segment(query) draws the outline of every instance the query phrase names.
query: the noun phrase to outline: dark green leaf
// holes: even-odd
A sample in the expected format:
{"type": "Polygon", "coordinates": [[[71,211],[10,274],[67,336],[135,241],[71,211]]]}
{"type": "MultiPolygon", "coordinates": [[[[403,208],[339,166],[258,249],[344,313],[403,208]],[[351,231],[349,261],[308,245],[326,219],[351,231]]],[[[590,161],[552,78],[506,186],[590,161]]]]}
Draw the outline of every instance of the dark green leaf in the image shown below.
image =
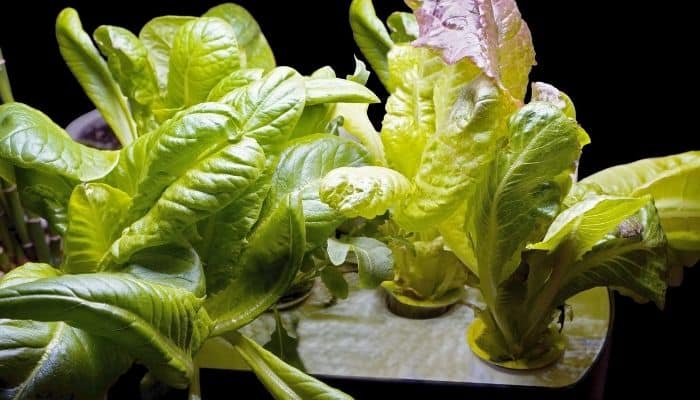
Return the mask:
{"type": "MultiPolygon", "coordinates": [[[[69,398],[90,400],[103,397],[108,389],[119,376],[128,369],[132,361],[126,352],[114,351],[114,343],[61,322],[49,322],[20,321],[1,319],[0,324],[0,393],[0,398],[7,399],[29,400],[43,398],[69,398]],[[80,374],[75,373],[75,368],[78,364],[82,369],[80,374]]],[[[6,288],[44,278],[57,276],[60,272],[47,264],[27,264],[7,275],[0,283],[0,288],[6,288]]]]}
{"type": "Polygon", "coordinates": [[[301,198],[290,196],[270,213],[262,217],[248,239],[248,245],[238,262],[234,265],[226,288],[206,299],[206,308],[216,320],[214,334],[219,334],[237,329],[251,321],[277,301],[291,284],[302,263],[305,248],[304,221],[301,198]]]}
{"type": "Polygon", "coordinates": [[[347,299],[349,292],[349,286],[342,273],[339,269],[333,266],[326,266],[321,272],[321,278],[323,282],[330,292],[334,296],[341,299],[347,299]]]}
{"type": "Polygon", "coordinates": [[[146,365],[155,376],[173,386],[182,388],[188,385],[193,373],[191,354],[208,335],[210,321],[201,307],[202,301],[187,291],[142,280],[126,274],[110,273],[95,273],[47,278],[0,289],[0,318],[25,319],[48,322],[64,321],[73,327],[110,340],[130,355],[146,365]]]}
{"type": "Polygon", "coordinates": [[[232,332],[227,335],[227,340],[233,345],[260,380],[270,392],[275,399],[280,400],[351,400],[352,398],[344,393],[330,387],[293,367],[286,364],[252,340],[236,332],[232,332]]]}
{"type": "Polygon", "coordinates": [[[206,293],[204,274],[199,256],[192,247],[170,244],[162,246],[149,248],[137,253],[131,258],[131,263],[122,271],[148,281],[187,290],[198,297],[203,297],[206,293]]]}
{"type": "Polygon", "coordinates": [[[206,269],[207,290],[210,295],[226,287],[243,250],[248,246],[247,238],[258,219],[270,186],[270,175],[265,175],[247,189],[247,191],[219,212],[198,224],[198,229],[202,239],[196,242],[197,251],[201,256],[206,269]]]}
{"type": "Polygon", "coordinates": [[[276,327],[272,334],[269,342],[263,347],[272,353],[289,365],[301,371],[305,371],[305,368],[298,352],[298,338],[290,336],[281,319],[279,312],[275,308],[275,312],[274,310],[276,327]]]}

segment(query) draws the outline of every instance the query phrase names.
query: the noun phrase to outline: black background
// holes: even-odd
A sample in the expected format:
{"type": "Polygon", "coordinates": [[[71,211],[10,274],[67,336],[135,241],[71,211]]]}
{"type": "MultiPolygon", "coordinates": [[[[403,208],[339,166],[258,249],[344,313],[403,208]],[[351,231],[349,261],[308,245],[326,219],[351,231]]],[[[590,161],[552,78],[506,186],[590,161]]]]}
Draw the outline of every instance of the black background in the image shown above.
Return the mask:
{"type": "MultiPolygon", "coordinates": [[[[576,103],[579,121],[592,137],[592,144],[585,148],[580,171],[583,176],[613,165],[638,159],[700,149],[700,138],[695,120],[697,73],[688,57],[695,50],[697,34],[692,36],[692,12],[648,2],[615,2],[520,0],[520,8],[532,31],[538,60],[530,78],[551,83],[568,93],[576,103]]],[[[136,32],[152,17],[165,14],[200,15],[218,1],[144,1],[132,3],[121,1],[65,1],[41,2],[28,1],[4,1],[0,13],[0,44],[6,56],[16,99],[42,110],[63,126],[92,107],[60,57],[54,36],[54,19],[63,6],[73,6],[79,11],[86,31],[91,32],[101,23],[122,26],[136,32]]],[[[650,304],[638,305],[618,295],[607,389],[608,399],[649,395],[653,392],[666,392],[673,398],[695,397],[698,367],[684,368],[680,363],[696,364],[700,356],[698,332],[690,326],[696,322],[700,269],[687,270],[684,286],[668,290],[666,310],[660,311],[650,304]]],[[[278,64],[292,66],[306,74],[323,65],[332,65],[340,75],[352,72],[355,47],[347,20],[349,0],[283,1],[239,0],[256,17],[276,54],[278,64]]],[[[375,0],[379,14],[384,17],[394,10],[407,10],[401,0],[375,0]]],[[[382,96],[386,95],[374,78],[369,85],[382,96]]],[[[379,105],[371,112],[377,122],[383,111],[379,105]]],[[[356,395],[371,398],[358,387],[356,395]]]]}

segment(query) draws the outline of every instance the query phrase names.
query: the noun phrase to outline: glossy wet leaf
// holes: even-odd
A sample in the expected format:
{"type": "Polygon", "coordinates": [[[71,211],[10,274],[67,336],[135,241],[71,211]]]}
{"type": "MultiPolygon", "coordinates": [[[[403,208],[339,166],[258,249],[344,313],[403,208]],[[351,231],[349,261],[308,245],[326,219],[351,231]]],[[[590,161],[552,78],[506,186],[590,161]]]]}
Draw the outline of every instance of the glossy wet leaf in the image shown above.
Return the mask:
{"type": "MultiPolygon", "coordinates": [[[[103,396],[117,377],[126,371],[133,361],[126,353],[113,351],[114,343],[61,322],[43,322],[1,319],[0,327],[0,399],[33,399],[45,397],[62,398],[91,399],[103,396]],[[87,369],[80,374],[75,374],[75,365],[84,365],[87,369]]],[[[47,264],[26,264],[5,276],[0,282],[0,290],[39,279],[58,276],[59,271],[47,264]]]]}
{"type": "Polygon", "coordinates": [[[42,172],[51,175],[55,174],[76,181],[88,181],[98,179],[104,176],[112,170],[118,161],[118,152],[99,150],[77,143],[62,129],[41,112],[21,103],[9,103],[0,106],[0,157],[18,167],[42,172]]]}
{"type": "Polygon", "coordinates": [[[237,111],[238,119],[238,128],[246,135],[255,139],[261,145],[268,156],[278,155],[283,146],[290,137],[303,111],[305,102],[305,94],[304,83],[301,76],[291,68],[285,67],[277,67],[259,80],[235,90],[220,100],[230,105],[237,111]]]}
{"type": "Polygon", "coordinates": [[[132,223],[111,247],[112,253],[118,262],[124,262],[135,252],[148,247],[165,244],[176,239],[186,228],[214,214],[244,194],[248,188],[256,182],[263,172],[265,165],[265,156],[259,145],[253,139],[245,138],[238,143],[227,146],[205,158],[201,159],[168,186],[145,215],[132,223]]]}
{"type": "Polygon", "coordinates": [[[41,279],[0,289],[0,318],[25,319],[47,322],[65,321],[73,327],[88,332],[93,335],[106,338],[123,348],[126,353],[148,366],[154,375],[171,385],[182,388],[188,384],[193,372],[191,354],[208,334],[209,322],[201,307],[201,300],[184,290],[152,283],[125,274],[111,273],[95,273],[80,275],[66,275],[41,279]],[[120,335],[114,335],[114,331],[119,331],[120,335]]]}
{"type": "Polygon", "coordinates": [[[180,28],[186,23],[194,20],[194,17],[184,16],[162,16],[151,19],[143,26],[139,34],[139,38],[148,51],[149,58],[154,66],[159,87],[164,92],[167,86],[171,52],[175,35],[180,28]]]}
{"type": "Polygon", "coordinates": [[[208,10],[203,16],[206,17],[217,17],[222,19],[229,23],[234,29],[239,47],[245,52],[246,68],[260,68],[266,71],[273,69],[276,65],[274,55],[270,47],[257,22],[247,10],[236,4],[230,3],[226,3],[214,7],[208,10]]]}
{"type": "Polygon", "coordinates": [[[173,39],[169,62],[167,92],[168,103],[170,107],[188,107],[205,101],[212,88],[222,79],[241,67],[241,58],[235,32],[232,27],[225,22],[217,18],[199,18],[185,23],[177,31],[173,39]]]}
{"type": "Polygon", "coordinates": [[[261,79],[264,73],[264,70],[258,68],[254,69],[241,69],[233,72],[229,75],[221,80],[210,92],[206,101],[217,101],[224,97],[233,90],[247,85],[257,80],[261,79]]]}

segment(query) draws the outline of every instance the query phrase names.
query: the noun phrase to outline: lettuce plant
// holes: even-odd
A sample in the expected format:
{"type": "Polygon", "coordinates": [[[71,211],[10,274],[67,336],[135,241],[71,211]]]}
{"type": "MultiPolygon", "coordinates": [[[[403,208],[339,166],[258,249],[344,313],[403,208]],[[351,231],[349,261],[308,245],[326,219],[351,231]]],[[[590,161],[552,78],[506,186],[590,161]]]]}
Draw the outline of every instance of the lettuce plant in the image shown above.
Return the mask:
{"type": "MultiPolygon", "coordinates": [[[[276,398],[345,398],[349,397],[296,370],[236,331],[273,305],[292,283],[302,267],[306,253],[325,244],[327,238],[346,218],[319,201],[317,188],[322,176],[335,167],[374,164],[371,153],[354,141],[308,127],[316,110],[333,103],[376,102],[376,97],[360,83],[333,77],[307,78],[289,67],[274,67],[271,54],[255,23],[227,25],[222,18],[158,17],[146,26],[139,40],[121,28],[99,27],[95,36],[108,61],[101,59],[72,9],[64,10],[57,19],[57,33],[64,57],[123,144],[119,151],[97,150],[75,142],[45,114],[19,102],[0,105],[0,172],[14,167],[14,180],[26,206],[46,219],[64,241],[64,259],[59,266],[29,262],[0,279],[0,392],[2,398],[101,398],[112,383],[135,362],[145,365],[153,378],[180,389],[189,386],[194,399],[198,394],[198,369],[193,359],[205,339],[222,336],[247,362],[276,398]]],[[[227,18],[227,11],[242,13],[239,6],[224,5],[209,12],[227,18]]]]}
{"type": "MultiPolygon", "coordinates": [[[[98,48],[107,57],[105,62],[82,28],[77,13],[71,9],[64,10],[57,19],[57,36],[64,58],[78,80],[123,144],[158,127],[180,110],[206,101],[228,103],[238,101],[233,90],[259,80],[276,65],[274,56],[257,22],[244,8],[231,2],[211,8],[201,17],[165,16],[155,18],[144,25],[138,36],[120,27],[100,25],[93,35],[98,48]]],[[[273,177],[265,177],[273,187],[286,187],[277,193],[305,192],[304,204],[309,238],[306,249],[310,252],[325,245],[325,240],[345,218],[317,200],[317,183],[325,173],[338,166],[367,164],[374,155],[337,138],[305,137],[311,134],[328,132],[333,124],[339,124],[360,137],[368,123],[355,117],[357,110],[366,110],[367,103],[378,102],[376,96],[364,87],[369,74],[359,62],[357,70],[345,79],[339,79],[331,67],[323,67],[304,79],[305,106],[293,110],[302,112],[298,123],[287,135],[288,141],[274,149],[275,157],[279,156],[280,165],[273,177]]],[[[303,286],[331,264],[326,262],[318,266],[307,260],[292,286],[303,286]]],[[[223,242],[228,240],[223,232],[216,232],[217,241],[212,242],[212,248],[219,246],[224,251],[236,251],[223,242]]],[[[260,97],[256,100],[272,103],[277,99],[260,97]]],[[[248,90],[266,89],[258,84],[248,90]]],[[[278,79],[283,80],[288,77],[279,74],[278,79]]],[[[266,154],[272,154],[272,149],[266,148],[266,154]]],[[[327,273],[337,270],[329,267],[327,273]]]]}
{"type": "MultiPolygon", "coordinates": [[[[555,322],[558,309],[575,293],[605,285],[641,300],[651,300],[662,308],[670,268],[696,264],[699,258],[700,240],[698,175],[700,152],[691,152],[612,168],[576,183],[576,170],[582,149],[591,140],[575,120],[575,110],[570,98],[549,84],[533,83],[530,101],[525,104],[529,72],[535,58],[529,31],[514,1],[463,0],[408,2],[415,14],[395,13],[388,19],[391,34],[376,16],[369,0],[354,0],[351,6],[351,22],[357,43],[390,93],[380,137],[388,165],[335,169],[322,180],[320,198],[347,216],[373,217],[388,212],[402,239],[422,238],[426,231],[436,247],[453,253],[473,273],[486,305],[468,331],[468,341],[477,356],[510,368],[534,368],[556,360],[565,347],[555,322]]],[[[416,292],[414,281],[397,277],[401,292],[416,292]]],[[[447,261],[437,266],[429,260],[421,260],[425,269],[453,268],[447,261]]],[[[415,274],[415,280],[434,288],[433,277],[415,274]]]]}

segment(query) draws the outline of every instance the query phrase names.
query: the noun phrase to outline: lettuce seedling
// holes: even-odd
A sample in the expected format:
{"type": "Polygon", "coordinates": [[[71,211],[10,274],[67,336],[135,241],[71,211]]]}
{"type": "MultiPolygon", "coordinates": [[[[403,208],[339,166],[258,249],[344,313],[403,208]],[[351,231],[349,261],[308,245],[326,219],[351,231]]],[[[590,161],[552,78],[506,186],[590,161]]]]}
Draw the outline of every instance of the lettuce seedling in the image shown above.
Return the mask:
{"type": "MultiPolygon", "coordinates": [[[[414,16],[405,13],[393,14],[389,21],[391,34],[377,18],[369,0],[354,0],[351,6],[351,22],[357,43],[390,93],[380,137],[388,166],[371,166],[335,169],[321,183],[321,199],[348,216],[376,217],[389,209],[391,221],[402,231],[422,235],[428,232],[472,271],[486,305],[468,331],[468,342],[479,357],[510,368],[535,368],[557,360],[565,346],[555,322],[558,309],[573,295],[593,287],[606,286],[639,299],[650,300],[662,307],[670,268],[696,264],[700,254],[698,171],[700,152],[691,152],[612,168],[576,183],[576,171],[582,148],[591,140],[575,120],[575,109],[569,97],[550,85],[535,82],[529,103],[524,104],[530,69],[535,60],[529,31],[514,1],[436,1],[408,2],[414,9],[414,16]]],[[[431,279],[414,275],[430,287],[431,279]]],[[[400,288],[405,293],[419,285],[400,288]]],[[[408,279],[395,280],[399,286],[408,279]]]]}
{"type": "MultiPolygon", "coordinates": [[[[349,398],[290,366],[236,331],[273,305],[292,284],[308,251],[324,244],[327,236],[344,218],[320,202],[314,185],[335,166],[357,166],[374,163],[367,149],[352,140],[300,127],[310,108],[331,103],[374,102],[378,99],[361,84],[333,77],[313,82],[289,67],[274,67],[255,24],[229,38],[231,27],[218,18],[160,17],[148,24],[142,42],[117,28],[98,28],[96,38],[112,35],[100,44],[110,60],[105,64],[82,29],[75,10],[66,9],[57,18],[57,32],[65,59],[87,90],[123,143],[120,151],[97,150],[78,143],[40,111],[18,102],[0,105],[0,167],[14,167],[13,180],[27,207],[45,218],[64,241],[64,259],[59,267],[29,262],[0,279],[0,393],[2,397],[23,399],[43,397],[102,398],[111,384],[136,361],[146,366],[154,378],[179,389],[189,386],[193,396],[198,396],[198,371],[193,359],[206,339],[219,336],[229,341],[276,398],[300,397],[349,398]],[[222,71],[217,81],[189,79],[204,70],[182,67],[188,63],[222,71]],[[167,79],[153,96],[140,92],[152,87],[141,82],[153,73],[167,79]],[[242,68],[243,53],[250,60],[263,53],[255,71],[242,68]],[[219,53],[204,45],[216,38],[227,38],[219,53]],[[132,53],[119,46],[128,45],[141,49],[132,53]],[[170,100],[168,111],[155,106],[170,100]],[[153,103],[138,103],[145,98],[156,98],[153,103]]],[[[241,10],[235,5],[224,5],[214,10],[241,10]]]]}

